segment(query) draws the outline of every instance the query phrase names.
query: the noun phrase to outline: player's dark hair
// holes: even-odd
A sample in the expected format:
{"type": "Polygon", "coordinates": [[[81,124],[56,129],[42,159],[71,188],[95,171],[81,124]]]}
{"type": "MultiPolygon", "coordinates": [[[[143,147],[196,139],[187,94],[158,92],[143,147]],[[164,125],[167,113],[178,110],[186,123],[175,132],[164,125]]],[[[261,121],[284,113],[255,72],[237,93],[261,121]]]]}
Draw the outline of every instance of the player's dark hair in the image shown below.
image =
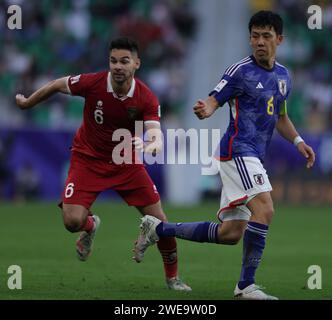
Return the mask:
{"type": "Polygon", "coordinates": [[[132,39],[125,37],[119,37],[119,38],[112,40],[109,47],[109,51],[113,50],[114,49],[122,49],[127,50],[138,55],[139,55],[139,48],[137,42],[132,39]]]}
{"type": "Polygon", "coordinates": [[[252,27],[264,27],[269,26],[273,27],[277,35],[282,35],[283,31],[283,21],[279,14],[273,13],[272,11],[268,11],[262,10],[253,15],[250,20],[249,25],[249,33],[251,33],[252,27]]]}

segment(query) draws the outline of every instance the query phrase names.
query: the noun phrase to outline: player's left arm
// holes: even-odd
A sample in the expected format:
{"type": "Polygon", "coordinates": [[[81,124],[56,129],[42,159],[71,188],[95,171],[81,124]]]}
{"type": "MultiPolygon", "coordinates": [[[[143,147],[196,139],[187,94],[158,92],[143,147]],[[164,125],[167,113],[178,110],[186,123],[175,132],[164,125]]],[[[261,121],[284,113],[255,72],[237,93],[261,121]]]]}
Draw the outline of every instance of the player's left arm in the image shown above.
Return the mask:
{"type": "Polygon", "coordinates": [[[303,139],[302,139],[289,118],[286,112],[280,115],[276,125],[277,130],[282,137],[291,142],[296,146],[298,150],[307,160],[307,168],[311,168],[314,164],[315,160],[315,153],[311,147],[305,143],[303,139]]]}

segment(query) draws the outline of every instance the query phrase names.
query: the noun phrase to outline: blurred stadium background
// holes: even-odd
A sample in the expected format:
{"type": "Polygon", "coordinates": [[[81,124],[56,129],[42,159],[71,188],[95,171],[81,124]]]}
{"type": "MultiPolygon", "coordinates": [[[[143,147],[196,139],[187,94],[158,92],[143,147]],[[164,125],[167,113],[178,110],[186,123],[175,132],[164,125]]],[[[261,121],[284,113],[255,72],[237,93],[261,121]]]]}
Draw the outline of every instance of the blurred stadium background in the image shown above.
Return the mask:
{"type": "MultiPolygon", "coordinates": [[[[26,247],[31,248],[49,235],[38,231],[44,226],[33,221],[44,221],[45,230],[64,239],[73,238],[62,229],[60,216],[53,216],[67,172],[71,140],[81,121],[83,99],[58,95],[36,108],[23,113],[13,104],[16,92],[28,95],[43,84],[57,77],[106,69],[108,60],[108,45],[111,38],[121,35],[128,35],[138,40],[141,49],[142,67],[137,75],[154,90],[162,103],[162,128],[193,128],[225,130],[228,123],[228,107],[222,108],[211,120],[199,121],[194,118],[192,106],[196,99],[205,97],[218,81],[225,68],[250,53],[247,24],[252,13],[261,9],[277,10],[283,16],[285,40],[278,50],[278,61],[288,67],[292,73],[293,87],[288,106],[289,114],[304,138],[317,152],[316,168],[307,173],[304,161],[292,145],[275,135],[266,164],[274,188],[273,195],[277,208],[287,213],[282,218],[303,231],[296,236],[306,237],[306,232],[313,225],[317,228],[312,231],[318,238],[311,243],[314,252],[320,246],[320,254],[309,252],[301,270],[305,287],[305,266],[321,262],[329,269],[330,275],[326,275],[329,291],[317,296],[294,292],[284,298],[332,298],[331,251],[328,245],[332,239],[326,227],[332,223],[332,43],[332,1],[258,0],[72,0],[53,1],[49,0],[0,0],[0,217],[10,225],[1,222],[0,233],[7,236],[1,246],[5,253],[1,271],[9,264],[19,264],[21,248],[17,244],[18,238],[24,234],[26,247]],[[8,30],[7,25],[7,7],[12,4],[20,4],[23,14],[23,30],[8,30]],[[323,11],[323,30],[309,30],[307,26],[307,7],[312,4],[319,4],[323,11]],[[34,240],[24,231],[27,226],[33,230],[34,240]],[[293,214],[297,216],[300,225],[292,224],[293,214]],[[46,212],[50,212],[50,219],[45,219],[46,212]],[[26,215],[32,216],[32,221],[26,219],[26,215]],[[316,215],[314,224],[311,215],[316,215]]],[[[148,169],[157,186],[173,220],[213,219],[218,208],[220,189],[219,175],[201,176],[201,165],[151,165],[148,169]]],[[[127,253],[136,234],[138,221],[132,211],[119,203],[115,195],[106,193],[97,201],[107,220],[121,224],[121,217],[107,217],[107,210],[113,214],[130,212],[127,249],[122,248],[115,235],[103,238],[111,245],[115,243],[127,253]]],[[[218,252],[212,247],[181,243],[185,261],[197,263],[197,270],[191,265],[182,269],[193,272],[187,278],[204,271],[204,266],[189,255],[197,252],[218,252]]],[[[148,298],[134,291],[133,296],[111,295],[94,293],[99,298],[148,298]]],[[[279,220],[279,238],[284,233],[292,246],[292,231],[279,220]]],[[[13,298],[15,294],[9,294],[0,284],[0,298],[13,298]]],[[[300,240],[294,249],[306,254],[304,244],[300,240]]],[[[49,276],[54,271],[53,261],[49,261],[49,276]]],[[[35,293],[22,298],[43,298],[35,293]]],[[[69,241],[63,241],[63,246],[71,250],[69,241]]],[[[40,256],[40,261],[46,257],[46,249],[40,256]]],[[[210,292],[211,297],[218,292],[216,288],[210,292]]],[[[31,265],[29,258],[21,263],[31,265]]],[[[68,294],[69,299],[80,297],[68,294]]],[[[169,294],[158,298],[173,297],[169,294]]],[[[224,294],[213,298],[228,297],[224,294]]],[[[146,266],[152,270],[155,264],[146,266]]],[[[58,281],[63,283],[64,274],[58,281]]],[[[238,272],[232,273],[235,280],[238,272]]],[[[297,267],[294,260],[294,273],[297,267]]],[[[206,283],[200,283],[203,289],[206,283]]]]}

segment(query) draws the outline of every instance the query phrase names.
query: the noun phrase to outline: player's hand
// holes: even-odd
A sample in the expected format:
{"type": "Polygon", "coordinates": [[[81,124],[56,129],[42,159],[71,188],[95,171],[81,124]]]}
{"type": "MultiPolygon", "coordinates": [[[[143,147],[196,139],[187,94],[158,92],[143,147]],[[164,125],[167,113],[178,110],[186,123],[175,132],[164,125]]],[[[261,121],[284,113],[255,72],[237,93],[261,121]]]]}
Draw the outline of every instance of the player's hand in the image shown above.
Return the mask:
{"type": "Polygon", "coordinates": [[[306,166],[309,170],[312,166],[313,167],[315,160],[315,153],[311,147],[304,142],[300,142],[297,146],[299,152],[307,159],[307,164],[306,166]]]}
{"type": "Polygon", "coordinates": [[[215,109],[214,107],[209,104],[206,101],[199,99],[194,106],[193,110],[197,117],[201,120],[209,117],[214,113],[215,109]]]}
{"type": "Polygon", "coordinates": [[[142,139],[139,137],[136,136],[132,138],[132,143],[134,147],[137,151],[143,151],[144,147],[144,143],[142,139]]]}
{"type": "Polygon", "coordinates": [[[153,141],[154,142],[147,143],[144,147],[144,151],[145,153],[149,153],[153,155],[154,156],[156,156],[157,153],[161,152],[162,148],[162,144],[161,142],[153,141]]]}
{"type": "Polygon", "coordinates": [[[22,94],[17,94],[15,98],[16,100],[16,104],[22,109],[29,108],[28,99],[22,94]]]}

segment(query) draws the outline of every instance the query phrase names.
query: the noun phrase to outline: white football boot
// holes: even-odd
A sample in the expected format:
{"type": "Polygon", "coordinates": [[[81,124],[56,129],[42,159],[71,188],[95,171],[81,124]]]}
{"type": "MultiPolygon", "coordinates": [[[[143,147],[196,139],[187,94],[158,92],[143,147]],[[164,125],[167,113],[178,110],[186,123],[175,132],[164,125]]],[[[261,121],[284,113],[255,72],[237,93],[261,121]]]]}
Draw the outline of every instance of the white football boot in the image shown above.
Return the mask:
{"type": "Polygon", "coordinates": [[[89,256],[91,255],[93,243],[94,238],[99,227],[101,221],[99,217],[95,215],[91,216],[94,220],[94,225],[93,229],[89,232],[83,231],[80,233],[79,237],[76,242],[76,250],[78,259],[82,261],[86,261],[89,256]]]}
{"type": "Polygon", "coordinates": [[[156,243],[159,239],[159,238],[156,232],[156,227],[162,222],[159,219],[149,215],[146,215],[142,218],[141,219],[142,223],[140,225],[141,230],[138,238],[135,244],[134,251],[134,260],[139,263],[143,260],[146,249],[150,246],[156,243]]]}
{"type": "Polygon", "coordinates": [[[192,291],[191,287],[190,287],[186,284],[180,279],[177,277],[173,278],[167,278],[166,281],[167,287],[172,290],[179,291],[183,291],[188,292],[192,291]]]}
{"type": "Polygon", "coordinates": [[[278,298],[267,294],[263,291],[262,290],[263,288],[255,284],[252,284],[242,290],[239,289],[238,285],[236,285],[234,292],[234,297],[238,299],[245,300],[278,300],[278,298]]]}
{"type": "MultiPolygon", "coordinates": [[[[155,217],[149,215],[145,215],[141,220],[142,222],[140,226],[141,230],[138,239],[135,244],[134,253],[135,253],[133,258],[136,262],[140,262],[143,260],[146,249],[150,246],[156,243],[159,239],[159,238],[156,232],[156,228],[162,221],[155,217]]],[[[192,291],[192,289],[180,279],[177,277],[172,278],[166,278],[166,284],[169,289],[177,291],[192,291]]]]}

